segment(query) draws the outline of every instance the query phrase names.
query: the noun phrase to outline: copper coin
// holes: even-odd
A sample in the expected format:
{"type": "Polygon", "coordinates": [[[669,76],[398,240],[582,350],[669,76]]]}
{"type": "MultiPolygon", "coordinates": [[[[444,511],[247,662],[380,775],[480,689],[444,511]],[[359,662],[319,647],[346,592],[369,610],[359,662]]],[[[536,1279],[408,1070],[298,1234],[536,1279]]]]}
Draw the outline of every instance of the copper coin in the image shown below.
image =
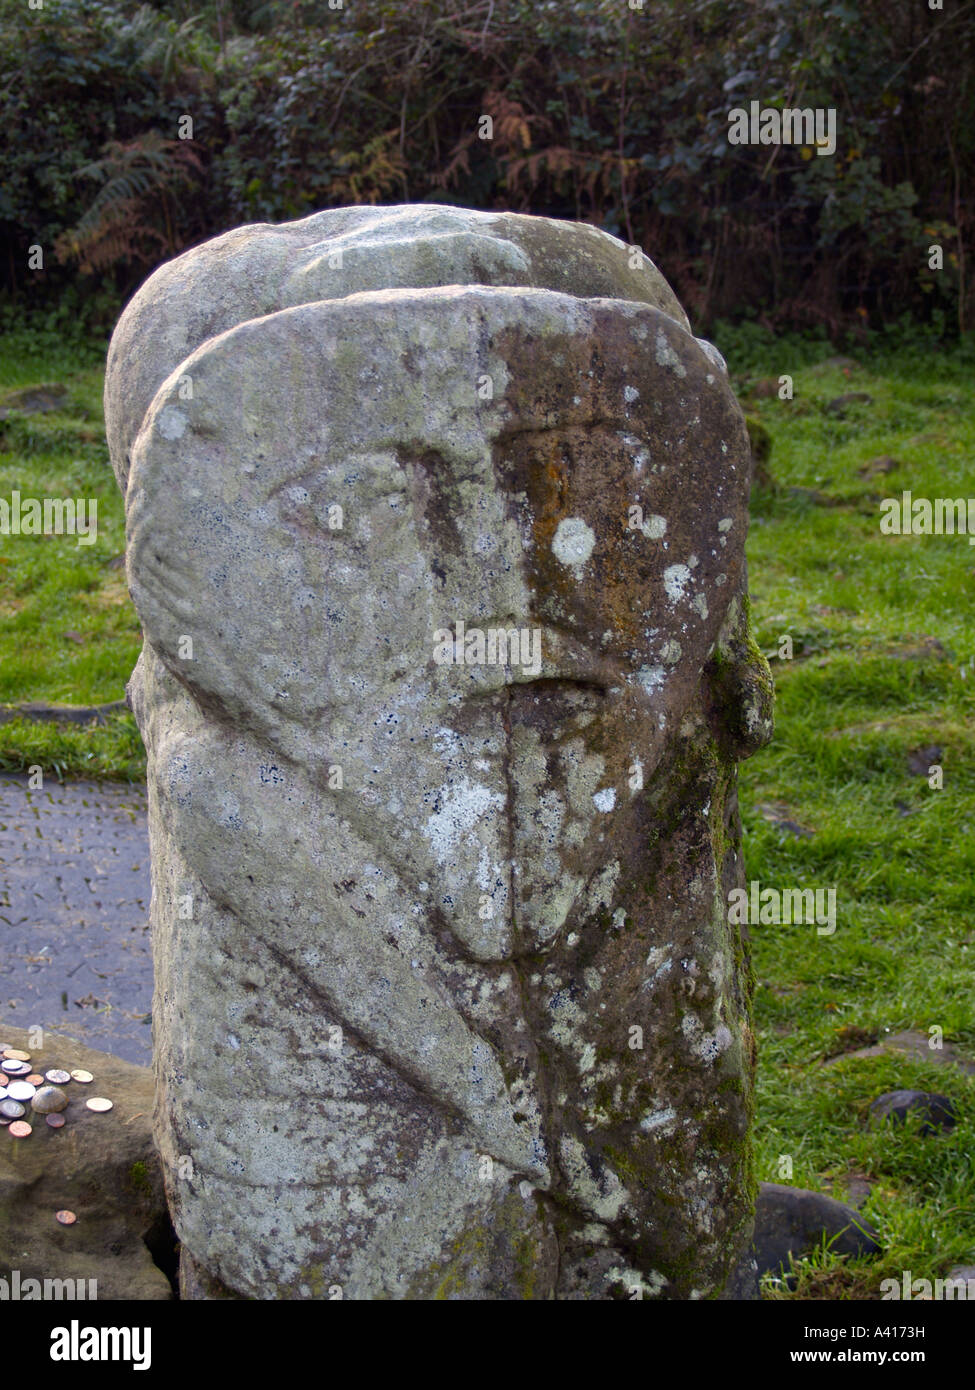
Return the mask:
{"type": "Polygon", "coordinates": [[[56,1220],[63,1225],[73,1225],[77,1220],[76,1214],[66,1209],[55,1212],[56,1220]]]}
{"type": "Polygon", "coordinates": [[[63,1069],[51,1069],[45,1075],[45,1079],[52,1084],[60,1085],[64,1085],[69,1083],[71,1079],[71,1074],[63,1069]]]}
{"type": "Polygon", "coordinates": [[[33,1085],[36,1087],[41,1087],[44,1083],[44,1077],[37,1073],[31,1073],[23,1079],[28,1083],[33,1085]]]}
{"type": "Polygon", "coordinates": [[[36,1089],[33,1085],[25,1081],[13,1081],[7,1087],[7,1093],[10,1098],[16,1101],[28,1101],[32,1099],[35,1093],[36,1089]]]}
{"type": "Polygon", "coordinates": [[[4,1058],[14,1061],[23,1062],[29,1062],[31,1059],[31,1054],[22,1050],[12,1049],[6,1049],[3,1053],[4,1058]]]}
{"type": "Polygon", "coordinates": [[[93,1074],[85,1070],[75,1070],[70,1073],[71,1079],[80,1084],[90,1084],[94,1079],[93,1074]]]}
{"type": "Polygon", "coordinates": [[[29,1137],[32,1133],[32,1129],[31,1125],[21,1120],[16,1120],[9,1125],[9,1133],[16,1138],[29,1137]]]}
{"type": "Polygon", "coordinates": [[[0,1104],[0,1114],[8,1120],[20,1119],[26,1112],[25,1106],[13,1099],[5,1099],[0,1104]]]}
{"type": "Polygon", "coordinates": [[[46,1124],[52,1128],[59,1128],[64,1126],[66,1122],[64,1115],[60,1113],[54,1113],[46,1115],[46,1124]]]}
{"type": "Polygon", "coordinates": [[[86,1107],[91,1110],[100,1113],[104,1113],[110,1111],[113,1107],[113,1102],[109,1099],[102,1097],[92,1097],[86,1101],[86,1107]]]}
{"type": "Polygon", "coordinates": [[[10,1060],[0,1063],[0,1069],[9,1076],[25,1076],[31,1072],[31,1066],[27,1063],[10,1060]]]}

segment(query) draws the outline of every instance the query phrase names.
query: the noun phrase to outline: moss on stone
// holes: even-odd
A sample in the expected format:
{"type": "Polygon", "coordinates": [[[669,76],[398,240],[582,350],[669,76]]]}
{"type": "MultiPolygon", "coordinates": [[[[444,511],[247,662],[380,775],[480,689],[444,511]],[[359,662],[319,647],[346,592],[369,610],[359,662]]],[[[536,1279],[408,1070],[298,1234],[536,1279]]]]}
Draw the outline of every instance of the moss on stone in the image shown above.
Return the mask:
{"type": "Polygon", "coordinates": [[[129,1171],[129,1178],[131,1186],[142,1195],[148,1198],[153,1198],[154,1190],[147,1165],[144,1161],[138,1160],[131,1167],[129,1171]]]}

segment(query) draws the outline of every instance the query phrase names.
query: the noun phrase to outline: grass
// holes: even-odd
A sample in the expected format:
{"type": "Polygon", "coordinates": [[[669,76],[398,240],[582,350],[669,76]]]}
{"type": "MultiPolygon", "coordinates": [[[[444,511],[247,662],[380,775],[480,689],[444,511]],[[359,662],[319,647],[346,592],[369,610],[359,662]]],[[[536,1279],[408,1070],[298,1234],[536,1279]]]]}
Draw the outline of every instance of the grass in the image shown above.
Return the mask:
{"type": "MultiPolygon", "coordinates": [[[[4,333],[0,362],[0,403],[14,388],[60,382],[69,390],[64,409],[41,415],[14,415],[0,421],[0,497],[9,500],[15,489],[24,498],[65,497],[97,500],[97,540],[84,546],[72,535],[42,537],[2,535],[0,546],[0,705],[42,700],[52,703],[100,704],[123,698],[125,684],[141,648],[141,631],[118,562],[124,550],[123,504],[108,460],[101,401],[105,345],[78,348],[47,334],[4,333]]],[[[71,774],[135,779],[145,775],[145,753],[131,714],[112,716],[104,728],[32,724],[20,720],[0,725],[0,770],[18,770],[36,763],[60,777],[71,774]]]]}
{"type": "MultiPolygon", "coordinates": [[[[745,396],[754,376],[794,375],[794,400],[763,399],[750,407],[773,436],[771,468],[779,489],[755,497],[749,549],[753,620],[778,684],[775,742],[740,770],[747,876],[771,887],[837,887],[837,930],[828,938],[807,927],[752,928],[760,1057],[756,1135],[759,1177],[779,1181],[782,1156],[791,1159],[793,1183],[843,1193],[846,1178],[862,1174],[874,1183],[863,1212],[881,1233],[885,1253],[871,1260],[846,1261],[825,1249],[799,1264],[797,1289],[769,1288],[769,1298],[877,1298],[883,1277],[943,1277],[953,1263],[975,1263],[975,1080],[952,1066],[888,1056],[858,1059],[851,1052],[888,1032],[937,1027],[964,1052],[975,1057],[975,840],[975,643],[971,623],[975,552],[963,537],[886,537],[879,534],[879,499],[909,489],[918,497],[967,497],[975,448],[975,372],[970,348],[945,352],[923,342],[873,348],[857,368],[821,365],[832,349],[826,343],[770,342],[731,333],[719,337],[745,396]],[[907,1086],[948,1092],[962,1115],[954,1132],[925,1139],[907,1129],[867,1130],[865,1108],[880,1092],[907,1086]],[[939,747],[943,789],[910,771],[909,756],[939,747]],[[829,399],[857,390],[873,397],[839,417],[825,409],[829,399]],[[895,472],[866,477],[859,471],[880,455],[897,460],[895,472]],[[798,836],[776,824],[784,818],[812,833],[798,836]],[[793,659],[779,659],[783,636],[792,638],[793,659]]],[[[140,647],[139,625],[113,561],[124,546],[123,512],[103,443],[101,408],[101,353],[13,335],[0,358],[0,391],[52,380],[68,386],[69,406],[60,414],[0,421],[0,493],[97,497],[99,541],[86,549],[70,539],[3,538],[0,560],[0,704],[39,699],[90,704],[119,699],[140,647]]],[[[143,777],[144,755],[132,717],[122,713],[100,728],[59,727],[19,721],[0,726],[0,768],[41,765],[61,775],[143,777]]]]}
{"type": "Polygon", "coordinates": [[[748,556],[756,639],[770,658],[778,692],[774,744],[740,769],[747,878],[775,887],[837,888],[837,930],[822,938],[810,927],[752,927],[760,1056],[757,1141],[760,1178],[777,1181],[781,1155],[792,1158],[792,1182],[842,1195],[845,1177],[862,1174],[875,1184],[862,1212],[882,1233],[883,1256],[854,1262],[824,1251],[800,1264],[796,1292],[775,1291],[774,1298],[878,1298],[883,1277],[941,1277],[956,1263],[975,1264],[975,1080],[953,1066],[886,1056],[860,1059],[847,1055],[889,1032],[940,1027],[962,1052],[975,1057],[975,668],[971,619],[975,555],[965,536],[882,536],[879,503],[883,496],[968,497],[975,440],[975,375],[970,348],[949,353],[918,346],[866,355],[859,366],[794,365],[789,353],[771,346],[754,374],[794,375],[794,400],[760,399],[748,407],[773,436],[771,470],[778,489],[754,498],[748,556]],[[880,1092],[905,1087],[949,1093],[962,1113],[956,1130],[936,1137],[864,1127],[864,1110],[880,1092]],[[841,419],[825,408],[832,397],[867,392],[872,403],[853,403],[841,419]],[[910,770],[914,767],[943,766],[943,788],[910,770]],[[870,475],[869,462],[885,455],[898,463],[893,472],[870,475]],[[774,824],[784,818],[814,833],[800,836],[774,824]]]}

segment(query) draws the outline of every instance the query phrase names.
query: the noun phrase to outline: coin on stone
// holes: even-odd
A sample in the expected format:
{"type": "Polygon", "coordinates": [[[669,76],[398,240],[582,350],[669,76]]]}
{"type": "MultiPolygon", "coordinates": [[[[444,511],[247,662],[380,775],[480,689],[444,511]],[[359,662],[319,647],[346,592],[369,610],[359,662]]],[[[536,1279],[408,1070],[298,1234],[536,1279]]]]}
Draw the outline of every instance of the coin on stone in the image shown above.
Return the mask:
{"type": "Polygon", "coordinates": [[[31,1054],[22,1050],[12,1049],[6,1049],[3,1054],[6,1059],[21,1062],[29,1062],[31,1058],[31,1054]]]}
{"type": "Polygon", "coordinates": [[[0,1102],[0,1115],[4,1116],[8,1121],[12,1119],[20,1119],[26,1112],[26,1107],[19,1102],[13,1099],[6,1099],[0,1102]]]}
{"type": "Polygon", "coordinates": [[[46,1114],[46,1124],[52,1128],[56,1129],[64,1126],[66,1122],[64,1115],[59,1113],[46,1114]]]}
{"type": "Polygon", "coordinates": [[[8,1126],[12,1121],[8,1118],[0,1115],[0,1126],[4,1127],[8,1126]]]}
{"type": "Polygon", "coordinates": [[[109,1099],[102,1097],[92,1097],[86,1101],[87,1108],[98,1113],[102,1113],[110,1111],[113,1107],[113,1102],[109,1099]]]}
{"type": "Polygon", "coordinates": [[[77,1220],[76,1214],[66,1209],[55,1212],[56,1220],[63,1225],[74,1225],[77,1220]]]}
{"type": "Polygon", "coordinates": [[[83,1069],[74,1070],[70,1073],[71,1079],[81,1084],[90,1084],[94,1079],[93,1074],[83,1069]]]}
{"type": "Polygon", "coordinates": [[[71,1079],[70,1073],[62,1069],[55,1068],[48,1071],[45,1075],[46,1080],[51,1083],[57,1085],[64,1085],[69,1083],[71,1079]]]}
{"type": "Polygon", "coordinates": [[[36,1092],[31,1101],[32,1108],[38,1113],[47,1114],[63,1111],[69,1103],[69,1099],[63,1090],[55,1086],[44,1085],[36,1092]]]}
{"type": "Polygon", "coordinates": [[[9,1076],[24,1076],[30,1073],[31,1069],[30,1064],[12,1060],[6,1060],[0,1064],[0,1069],[9,1076]]]}
{"type": "Polygon", "coordinates": [[[41,1087],[44,1083],[44,1077],[37,1073],[31,1073],[24,1078],[26,1082],[35,1086],[36,1087],[41,1087]]]}
{"type": "Polygon", "coordinates": [[[9,1133],[16,1138],[24,1138],[29,1137],[32,1133],[32,1129],[31,1125],[21,1120],[17,1120],[10,1124],[9,1129],[9,1133]]]}
{"type": "Polygon", "coordinates": [[[25,1081],[14,1081],[8,1085],[7,1090],[8,1096],[16,1101],[30,1101],[35,1094],[36,1088],[31,1084],[25,1081]]]}

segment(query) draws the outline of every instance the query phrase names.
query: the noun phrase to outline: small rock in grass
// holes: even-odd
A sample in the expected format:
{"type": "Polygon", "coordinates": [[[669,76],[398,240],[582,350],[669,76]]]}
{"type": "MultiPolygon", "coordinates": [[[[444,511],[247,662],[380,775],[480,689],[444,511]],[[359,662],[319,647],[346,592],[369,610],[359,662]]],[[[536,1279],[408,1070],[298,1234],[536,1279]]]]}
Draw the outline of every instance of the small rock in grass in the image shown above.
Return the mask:
{"type": "Polygon", "coordinates": [[[889,1118],[899,1123],[905,1123],[908,1114],[919,1114],[923,1120],[920,1130],[921,1135],[929,1135],[950,1130],[957,1123],[957,1113],[953,1102],[944,1095],[907,1089],[884,1093],[870,1104],[870,1123],[876,1125],[889,1118]]]}
{"type": "Polygon", "coordinates": [[[788,1270],[791,1256],[798,1259],[821,1247],[824,1236],[835,1254],[855,1256],[878,1253],[881,1249],[875,1229],[851,1206],[818,1192],[775,1183],[761,1183],[756,1210],[754,1249],[760,1273],[771,1273],[782,1267],[788,1270]]]}

